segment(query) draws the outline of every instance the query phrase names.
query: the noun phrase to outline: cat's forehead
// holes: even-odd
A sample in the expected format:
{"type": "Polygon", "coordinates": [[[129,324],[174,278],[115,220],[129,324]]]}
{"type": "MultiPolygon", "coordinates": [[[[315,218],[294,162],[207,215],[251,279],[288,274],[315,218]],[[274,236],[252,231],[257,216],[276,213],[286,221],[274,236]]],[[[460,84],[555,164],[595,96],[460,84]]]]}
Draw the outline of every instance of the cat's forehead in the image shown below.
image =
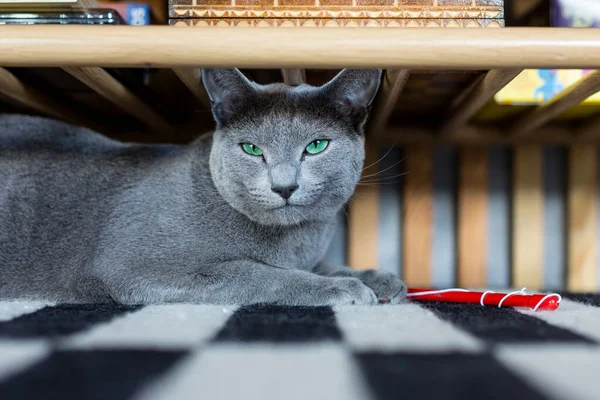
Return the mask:
{"type": "Polygon", "coordinates": [[[315,117],[308,114],[296,112],[282,113],[273,112],[247,121],[244,126],[238,133],[260,143],[278,143],[291,146],[320,138],[330,138],[339,136],[344,134],[343,129],[340,125],[336,124],[333,119],[315,117]]]}
{"type": "Polygon", "coordinates": [[[229,128],[233,133],[261,143],[278,143],[292,145],[320,138],[330,138],[347,134],[345,127],[336,116],[334,111],[303,96],[297,96],[286,94],[279,96],[274,96],[256,104],[253,110],[249,110],[245,118],[229,128]]]}

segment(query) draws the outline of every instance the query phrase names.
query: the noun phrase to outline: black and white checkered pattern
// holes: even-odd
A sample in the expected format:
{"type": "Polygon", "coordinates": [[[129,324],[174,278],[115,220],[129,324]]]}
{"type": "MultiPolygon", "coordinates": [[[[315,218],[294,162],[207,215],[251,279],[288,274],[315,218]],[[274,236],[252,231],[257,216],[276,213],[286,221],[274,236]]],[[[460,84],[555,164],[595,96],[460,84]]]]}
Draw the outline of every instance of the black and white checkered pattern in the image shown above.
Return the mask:
{"type": "Polygon", "coordinates": [[[115,399],[249,399],[404,400],[527,399],[600,400],[600,295],[567,296],[558,311],[545,312],[439,303],[412,303],[396,306],[330,308],[326,307],[286,307],[262,305],[243,307],[180,305],[129,307],[114,305],[58,305],[0,302],[0,399],[115,399]]]}

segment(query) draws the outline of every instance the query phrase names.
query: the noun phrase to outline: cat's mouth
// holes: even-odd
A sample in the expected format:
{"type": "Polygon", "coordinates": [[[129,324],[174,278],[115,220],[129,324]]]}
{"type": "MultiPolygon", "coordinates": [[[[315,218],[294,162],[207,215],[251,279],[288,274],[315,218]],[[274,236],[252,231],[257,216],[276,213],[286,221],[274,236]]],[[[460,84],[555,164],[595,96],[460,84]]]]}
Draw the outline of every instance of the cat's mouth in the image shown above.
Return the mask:
{"type": "Polygon", "coordinates": [[[287,200],[282,204],[275,207],[270,208],[270,211],[284,211],[293,209],[298,208],[303,206],[304,205],[300,204],[287,200]]]}

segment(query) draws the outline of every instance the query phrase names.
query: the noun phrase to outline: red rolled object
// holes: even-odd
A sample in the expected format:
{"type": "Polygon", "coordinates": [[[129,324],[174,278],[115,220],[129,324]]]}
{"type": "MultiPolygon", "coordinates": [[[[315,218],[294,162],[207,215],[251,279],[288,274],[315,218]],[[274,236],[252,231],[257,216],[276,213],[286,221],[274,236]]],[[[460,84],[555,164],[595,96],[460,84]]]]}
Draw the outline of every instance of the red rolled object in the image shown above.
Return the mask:
{"type": "Polygon", "coordinates": [[[502,307],[521,307],[539,310],[557,310],[560,303],[560,296],[556,294],[530,294],[514,293],[507,297],[508,293],[481,292],[454,290],[442,291],[430,289],[421,289],[413,288],[408,290],[408,298],[413,301],[428,301],[458,303],[481,304],[483,295],[483,305],[490,306],[498,306],[502,300],[502,307]]]}

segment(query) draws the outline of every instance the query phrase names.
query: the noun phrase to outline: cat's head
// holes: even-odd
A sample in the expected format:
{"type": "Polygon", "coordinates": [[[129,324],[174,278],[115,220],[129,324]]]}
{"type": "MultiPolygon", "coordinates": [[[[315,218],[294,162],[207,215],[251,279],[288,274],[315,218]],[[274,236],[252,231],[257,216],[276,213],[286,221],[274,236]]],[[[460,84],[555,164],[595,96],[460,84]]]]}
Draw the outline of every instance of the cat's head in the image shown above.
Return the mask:
{"type": "Polygon", "coordinates": [[[344,70],[328,83],[320,87],[305,85],[294,87],[281,84],[262,85],[249,81],[238,69],[205,69],[201,75],[212,104],[212,111],[217,124],[210,157],[210,168],[214,183],[220,193],[231,206],[252,220],[265,225],[293,225],[308,221],[323,221],[332,218],[350,198],[360,177],[364,159],[364,140],[363,131],[371,104],[380,84],[381,70],[344,70]]]}

